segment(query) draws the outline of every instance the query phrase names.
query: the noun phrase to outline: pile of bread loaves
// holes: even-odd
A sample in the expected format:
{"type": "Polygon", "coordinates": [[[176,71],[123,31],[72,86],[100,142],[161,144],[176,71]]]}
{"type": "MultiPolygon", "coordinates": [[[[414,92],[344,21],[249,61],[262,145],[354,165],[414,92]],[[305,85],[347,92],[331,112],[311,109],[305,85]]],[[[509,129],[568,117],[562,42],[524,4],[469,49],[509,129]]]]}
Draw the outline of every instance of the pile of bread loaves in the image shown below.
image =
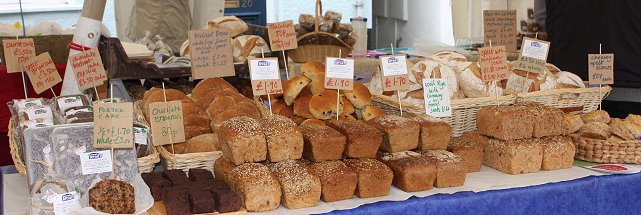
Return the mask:
{"type": "Polygon", "coordinates": [[[604,140],[611,142],[617,142],[633,140],[641,140],[641,115],[629,114],[625,119],[611,118],[607,112],[603,110],[596,110],[581,116],[577,115],[570,115],[566,117],[566,123],[569,127],[568,133],[573,133],[578,136],[591,139],[604,140]]]}
{"type": "MultiPolygon", "coordinates": [[[[482,81],[480,67],[478,62],[470,62],[462,54],[452,51],[442,51],[413,64],[408,61],[408,66],[410,86],[410,90],[400,92],[401,98],[406,101],[418,104],[422,104],[423,97],[422,80],[425,78],[442,78],[446,80],[448,84],[450,94],[452,99],[472,98],[496,96],[520,93],[521,92],[530,92],[566,88],[584,88],[585,86],[581,78],[574,74],[569,72],[562,71],[554,65],[548,63],[547,68],[543,74],[538,74],[515,69],[516,62],[509,62],[510,72],[507,79],[500,81],[482,81]]],[[[370,85],[370,89],[373,94],[383,94],[381,72],[377,71],[372,78],[370,85]]],[[[392,94],[396,92],[385,92],[392,94]]]]}
{"type": "Polygon", "coordinates": [[[275,210],[281,203],[287,208],[299,208],[316,206],[321,200],[328,202],[351,199],[354,194],[361,198],[375,197],[388,195],[391,185],[408,192],[463,185],[468,168],[460,157],[446,150],[452,133],[452,127],[442,120],[424,115],[417,117],[406,117],[394,115],[382,115],[366,121],[339,119],[331,119],[324,122],[319,120],[298,125],[288,118],[280,115],[273,115],[256,120],[246,116],[235,117],[222,123],[218,131],[218,137],[222,148],[223,156],[215,161],[214,171],[216,179],[221,179],[241,195],[244,207],[250,212],[275,210]]]}
{"type": "MultiPolygon", "coordinates": [[[[249,29],[249,26],[241,19],[235,16],[224,16],[210,20],[206,28],[210,29],[221,28],[225,28],[229,30],[230,35],[233,39],[232,45],[233,51],[233,57],[234,63],[243,63],[250,57],[260,57],[262,52],[271,52],[267,42],[262,37],[254,35],[241,35],[249,29]]],[[[190,49],[189,40],[186,40],[182,45],[180,51],[180,56],[190,56],[190,49]]]]}
{"type": "Polygon", "coordinates": [[[311,61],[302,65],[300,69],[303,75],[294,77],[289,80],[283,82],[283,94],[274,95],[271,106],[271,111],[275,114],[283,115],[288,117],[298,124],[305,122],[315,122],[321,120],[335,119],[337,114],[344,120],[352,120],[359,119],[368,120],[386,114],[383,110],[371,105],[372,98],[368,88],[360,83],[354,81],[353,90],[341,90],[340,99],[337,99],[338,94],[336,90],[328,90],[324,88],[325,74],[325,66],[322,62],[311,61]],[[337,106],[337,101],[341,104],[337,106]]]}
{"type": "MultiPolygon", "coordinates": [[[[353,30],[352,25],[347,23],[341,23],[342,14],[334,11],[327,11],[323,16],[316,19],[313,15],[307,14],[301,14],[299,17],[299,23],[294,26],[297,36],[300,37],[308,33],[315,31],[315,23],[318,23],[319,27],[319,31],[327,33],[332,34],[337,38],[341,40],[350,46],[354,45],[356,41],[356,36],[353,30]]],[[[322,44],[323,41],[316,41],[322,44]]]]}
{"type": "Polygon", "coordinates": [[[453,138],[450,148],[455,154],[461,155],[468,165],[473,168],[479,168],[481,163],[498,170],[510,174],[519,174],[537,172],[541,170],[554,170],[572,167],[575,151],[571,138],[564,136],[567,132],[564,123],[564,113],[558,109],[535,103],[520,103],[507,106],[490,106],[482,108],[477,114],[477,130],[465,133],[459,137],[453,138]]]}

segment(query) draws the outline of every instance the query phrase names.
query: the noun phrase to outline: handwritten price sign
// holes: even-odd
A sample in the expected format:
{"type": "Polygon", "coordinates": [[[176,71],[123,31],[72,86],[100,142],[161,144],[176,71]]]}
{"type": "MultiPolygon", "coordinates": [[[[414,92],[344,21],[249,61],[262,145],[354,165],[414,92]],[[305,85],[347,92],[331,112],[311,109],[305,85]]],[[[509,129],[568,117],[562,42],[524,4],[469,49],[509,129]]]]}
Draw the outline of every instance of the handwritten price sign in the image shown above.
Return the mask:
{"type": "Polygon", "coordinates": [[[404,90],[409,90],[408,73],[407,64],[405,55],[395,55],[393,56],[384,56],[380,57],[381,68],[384,82],[383,83],[383,91],[404,90]]]}
{"type": "Polygon", "coordinates": [[[613,75],[614,63],[614,54],[588,54],[588,59],[589,85],[596,84],[614,84],[613,75]]]}
{"type": "Polygon", "coordinates": [[[424,102],[426,114],[436,117],[451,117],[452,113],[450,101],[450,94],[447,82],[443,79],[423,79],[423,84],[424,102]]]}
{"type": "Polygon", "coordinates": [[[24,69],[23,65],[26,61],[35,56],[35,47],[34,42],[32,38],[22,39],[12,40],[8,39],[2,41],[3,45],[5,60],[4,58],[7,69],[7,72],[10,73],[22,72],[24,69]]]}
{"type": "Polygon", "coordinates": [[[287,50],[294,49],[298,48],[296,34],[293,21],[289,20],[281,22],[273,23],[269,23],[267,27],[268,27],[268,33],[270,40],[270,45],[272,50],[275,51],[287,50]]]}
{"type": "Polygon", "coordinates": [[[203,79],[217,77],[235,76],[232,53],[231,38],[227,29],[215,29],[194,30],[189,31],[189,39],[192,74],[192,79],[203,79]]]}
{"type": "Polygon", "coordinates": [[[133,130],[133,107],[132,103],[103,103],[103,104],[94,104],[94,144],[93,142],[95,148],[132,148],[134,139],[133,130]]]}
{"type": "Polygon", "coordinates": [[[517,48],[516,14],[516,10],[484,10],[483,13],[484,35],[484,40],[485,46],[489,46],[489,41],[492,41],[492,45],[505,46],[508,52],[516,52],[517,48]]]}
{"type": "Polygon", "coordinates": [[[544,74],[546,67],[546,62],[550,44],[549,42],[535,39],[531,38],[523,38],[522,48],[519,57],[517,65],[517,69],[521,70],[535,73],[540,74],[544,74]]]}
{"type": "Polygon", "coordinates": [[[70,56],[70,62],[72,66],[80,90],[82,90],[101,85],[107,80],[106,72],[105,72],[100,55],[97,49],[92,49],[70,56]]]}
{"type": "Polygon", "coordinates": [[[154,146],[166,145],[167,144],[184,142],[185,140],[182,106],[181,101],[170,101],[166,102],[156,102],[149,105],[151,116],[152,137],[154,146]]]}
{"type": "Polygon", "coordinates": [[[63,82],[48,52],[46,52],[41,54],[26,61],[24,65],[28,75],[35,90],[37,94],[39,94],[48,89],[53,87],[58,83],[63,82]]]}
{"type": "Polygon", "coordinates": [[[353,90],[354,65],[354,59],[335,58],[327,57],[326,60],[326,74],[324,87],[327,89],[332,89],[353,90]]]}
{"type": "Polygon", "coordinates": [[[261,58],[263,59],[250,60],[249,63],[250,73],[253,92],[254,96],[283,93],[283,92],[278,63],[278,58],[261,58]]]}
{"type": "Polygon", "coordinates": [[[495,81],[507,79],[509,72],[507,61],[506,51],[504,46],[495,46],[497,47],[492,47],[478,48],[480,56],[479,60],[480,64],[482,80],[485,81],[495,81]]]}

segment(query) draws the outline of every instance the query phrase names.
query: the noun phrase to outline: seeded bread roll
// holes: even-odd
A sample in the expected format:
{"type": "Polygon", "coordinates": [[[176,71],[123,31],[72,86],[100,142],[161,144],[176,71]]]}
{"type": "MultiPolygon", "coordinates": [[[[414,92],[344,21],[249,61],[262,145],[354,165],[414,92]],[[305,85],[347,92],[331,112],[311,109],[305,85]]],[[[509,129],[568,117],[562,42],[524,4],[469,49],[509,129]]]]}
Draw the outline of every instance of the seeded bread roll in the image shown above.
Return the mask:
{"type": "Polygon", "coordinates": [[[358,180],[356,192],[355,194],[360,198],[364,198],[384,196],[388,195],[394,176],[390,168],[381,162],[374,159],[366,158],[360,158],[358,159],[348,159],[344,161],[346,165],[358,174],[358,180]]]}
{"type": "Polygon", "coordinates": [[[300,127],[304,140],[304,148],[303,155],[305,158],[314,162],[318,162],[334,160],[338,160],[342,158],[346,143],[346,137],[339,132],[330,127],[329,127],[324,124],[319,124],[309,123],[307,124],[302,124],[300,127]]]}
{"type": "Polygon", "coordinates": [[[235,16],[222,16],[208,21],[208,26],[206,26],[210,29],[219,28],[225,28],[229,30],[230,37],[233,37],[239,35],[248,30],[248,25],[241,19],[235,16]]]}
{"type": "Polygon", "coordinates": [[[353,90],[345,90],[341,91],[346,98],[352,103],[354,107],[358,108],[362,108],[370,104],[372,100],[371,95],[368,88],[362,84],[354,81],[353,90]]]}
{"type": "Polygon", "coordinates": [[[580,115],[572,114],[566,114],[564,117],[563,121],[564,127],[564,134],[571,134],[576,132],[581,129],[582,126],[583,128],[584,123],[580,115]]]}
{"type": "Polygon", "coordinates": [[[465,177],[467,172],[467,166],[460,157],[450,152],[443,150],[429,150],[425,151],[419,151],[422,155],[430,160],[435,163],[437,171],[436,174],[436,179],[434,182],[434,186],[438,188],[454,187],[463,185],[465,181],[465,177]]]}
{"type": "Polygon", "coordinates": [[[215,170],[217,179],[219,175],[225,175],[225,178],[232,189],[241,195],[244,207],[248,212],[258,212],[275,210],[279,206],[282,192],[279,183],[275,177],[265,165],[257,163],[247,163],[237,166],[235,166],[225,158],[221,157],[216,162],[215,170]]]}
{"type": "Polygon", "coordinates": [[[342,114],[342,106],[343,102],[339,100],[340,104],[337,107],[337,97],[338,95],[336,91],[330,90],[324,90],[314,95],[310,100],[309,105],[309,109],[311,113],[315,118],[320,119],[328,119],[335,118],[337,114],[342,114]]]}
{"type": "Polygon", "coordinates": [[[218,134],[222,149],[223,155],[232,161],[236,165],[249,162],[258,162],[266,160],[267,146],[265,136],[258,121],[246,116],[242,116],[233,118],[223,123],[218,134]]]}
{"type": "Polygon", "coordinates": [[[135,195],[134,188],[132,185],[122,181],[110,179],[106,179],[97,183],[94,187],[89,190],[89,205],[98,211],[106,213],[117,214],[132,214],[136,211],[135,204],[135,195]]]}
{"type": "Polygon", "coordinates": [[[534,123],[533,115],[529,112],[527,107],[522,105],[500,106],[496,106],[492,105],[481,108],[478,112],[476,121],[478,130],[482,134],[503,140],[512,140],[528,138],[532,137],[534,129],[533,121],[534,123]]]}
{"type": "Polygon", "coordinates": [[[351,158],[375,158],[378,150],[383,141],[383,133],[377,129],[361,121],[341,120],[334,120],[327,121],[326,124],[346,136],[347,140],[344,155],[351,158]]]}
{"type": "Polygon", "coordinates": [[[606,124],[602,122],[596,121],[592,121],[584,124],[584,125],[578,132],[578,134],[582,137],[586,138],[595,139],[605,140],[609,138],[611,134],[610,128],[611,127],[606,124]]]}
{"type": "Polygon", "coordinates": [[[359,119],[362,119],[366,121],[380,116],[386,115],[386,113],[381,109],[377,107],[370,105],[368,106],[366,106],[362,109],[358,109],[355,111],[359,119]]]}
{"type": "Polygon", "coordinates": [[[218,135],[213,133],[206,133],[208,134],[204,134],[194,137],[187,141],[185,148],[185,153],[198,153],[203,152],[220,151],[221,149],[220,143],[218,139],[218,135]]]}
{"type": "Polygon", "coordinates": [[[446,150],[452,135],[453,128],[445,121],[441,119],[426,115],[419,115],[412,118],[415,121],[420,125],[420,141],[418,147],[423,150],[446,150]]]}
{"type": "Polygon", "coordinates": [[[380,147],[381,150],[388,152],[399,152],[411,150],[417,148],[418,146],[420,130],[420,125],[416,122],[410,119],[396,115],[386,115],[370,119],[367,123],[381,130],[384,134],[383,144],[380,147]]]}
{"type": "Polygon", "coordinates": [[[282,87],[283,87],[284,100],[288,106],[289,106],[293,105],[294,101],[299,95],[304,88],[311,82],[311,80],[304,76],[296,76],[289,80],[285,81],[284,82],[282,87]]]}
{"type": "Polygon", "coordinates": [[[625,140],[637,140],[640,136],[641,138],[641,125],[635,123],[627,120],[624,120],[615,118],[613,119],[612,119],[609,125],[610,127],[610,131],[614,134],[620,137],[625,140]]]}
{"type": "Polygon", "coordinates": [[[505,173],[512,174],[520,174],[538,172],[541,168],[543,157],[543,150],[541,144],[536,143],[529,139],[506,141],[491,139],[485,148],[484,160],[483,164],[505,173]]]}
{"type": "Polygon", "coordinates": [[[435,163],[415,152],[409,151],[403,151],[405,152],[387,153],[383,153],[379,156],[379,160],[387,165],[392,171],[394,175],[393,181],[393,185],[406,192],[414,192],[432,189],[436,176],[437,169],[435,163]]]}
{"type": "Polygon", "coordinates": [[[607,124],[610,123],[611,119],[608,112],[603,110],[597,110],[590,112],[582,116],[582,119],[584,123],[595,122],[599,122],[607,124]]]}
{"type": "Polygon", "coordinates": [[[300,69],[301,73],[306,77],[310,79],[314,79],[317,74],[325,74],[325,67],[324,63],[316,61],[309,61],[305,63],[300,67],[300,69]]]}
{"type": "Polygon", "coordinates": [[[358,175],[355,171],[348,167],[340,160],[336,160],[334,161],[328,161],[313,163],[310,167],[313,173],[319,177],[321,184],[321,199],[325,202],[331,202],[348,199],[352,199],[357,186],[358,175]]]}
{"type": "Polygon", "coordinates": [[[343,109],[342,114],[353,114],[355,112],[355,108],[353,104],[347,99],[343,96],[345,95],[341,95],[341,99],[343,102],[343,109]]]}
{"type": "Polygon", "coordinates": [[[629,114],[626,118],[627,121],[630,121],[638,124],[641,125],[641,115],[631,114],[629,114]]]}
{"type": "Polygon", "coordinates": [[[282,193],[281,200],[282,204],[287,208],[292,209],[310,207],[318,205],[320,201],[321,193],[321,186],[320,179],[306,165],[299,161],[293,160],[289,160],[276,163],[270,163],[268,167],[276,177],[280,184],[282,193]]]}
{"type": "Polygon", "coordinates": [[[286,160],[294,160],[302,158],[303,148],[303,136],[300,130],[292,120],[283,116],[276,115],[272,115],[259,120],[260,125],[263,130],[267,144],[267,157],[270,162],[278,162],[286,160]]]}
{"type": "Polygon", "coordinates": [[[450,142],[448,146],[448,151],[449,151],[462,158],[467,167],[467,172],[475,172],[480,171],[481,165],[483,161],[484,155],[484,151],[482,145],[471,141],[464,137],[453,137],[450,142]]]}
{"type": "Polygon", "coordinates": [[[309,119],[315,117],[311,114],[310,109],[310,101],[312,97],[311,95],[306,95],[304,96],[299,96],[294,102],[293,108],[294,112],[295,115],[300,117],[303,118],[309,119]]]}
{"type": "Polygon", "coordinates": [[[301,126],[307,124],[312,124],[325,125],[325,122],[321,120],[315,119],[307,119],[303,121],[300,125],[301,126]]]}
{"type": "Polygon", "coordinates": [[[542,170],[553,170],[571,168],[573,164],[576,150],[572,142],[568,137],[562,136],[555,136],[551,137],[546,137],[539,140],[543,150],[542,166],[541,167],[542,170]]]}

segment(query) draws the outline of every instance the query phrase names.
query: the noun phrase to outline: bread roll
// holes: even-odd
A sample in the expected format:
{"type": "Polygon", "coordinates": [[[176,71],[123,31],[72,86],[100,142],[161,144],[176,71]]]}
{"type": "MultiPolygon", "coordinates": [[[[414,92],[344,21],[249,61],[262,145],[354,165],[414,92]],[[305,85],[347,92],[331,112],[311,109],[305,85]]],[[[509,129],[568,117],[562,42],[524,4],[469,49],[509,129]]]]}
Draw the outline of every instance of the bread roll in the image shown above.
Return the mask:
{"type": "Polygon", "coordinates": [[[230,37],[233,37],[243,33],[244,32],[248,30],[248,25],[242,20],[235,16],[222,16],[208,21],[208,27],[209,29],[218,28],[225,28],[229,29],[230,37]]]}
{"type": "Polygon", "coordinates": [[[324,84],[325,78],[325,73],[316,73],[312,79],[311,77],[311,81],[309,85],[309,88],[313,96],[325,90],[324,84]]]}
{"type": "Polygon", "coordinates": [[[313,80],[317,73],[318,74],[325,74],[325,67],[324,63],[316,61],[309,61],[305,63],[300,67],[300,69],[301,73],[306,77],[313,80]]]}
{"type": "Polygon", "coordinates": [[[346,98],[352,103],[354,107],[358,108],[362,108],[365,106],[370,104],[372,100],[371,95],[368,88],[362,84],[357,82],[354,82],[353,90],[345,90],[341,91],[346,98]]]}
{"type": "Polygon", "coordinates": [[[350,100],[344,98],[344,95],[340,95],[342,96],[343,106],[343,110],[342,114],[349,115],[355,112],[355,108],[353,104],[350,101],[350,100]]]}
{"type": "Polygon", "coordinates": [[[564,120],[565,134],[571,134],[576,132],[582,128],[584,124],[582,119],[580,115],[572,114],[567,114],[564,116],[564,120]]]}
{"type": "Polygon", "coordinates": [[[635,123],[630,121],[615,118],[611,121],[609,125],[612,133],[620,137],[625,140],[637,140],[640,136],[641,138],[641,125],[635,123]]]}
{"type": "Polygon", "coordinates": [[[641,115],[631,114],[629,114],[626,118],[627,121],[630,121],[638,124],[641,125],[641,115]]]}
{"type": "Polygon", "coordinates": [[[595,122],[600,122],[606,124],[610,123],[611,119],[608,112],[603,110],[597,110],[590,112],[582,116],[582,119],[584,123],[595,122]]]}
{"type": "Polygon", "coordinates": [[[310,101],[312,97],[311,95],[307,95],[305,96],[301,96],[297,98],[294,102],[293,111],[294,109],[294,114],[299,117],[309,119],[315,117],[311,114],[310,109],[310,101]]]}
{"type": "Polygon", "coordinates": [[[383,111],[383,110],[377,107],[370,105],[369,105],[360,110],[357,110],[356,113],[360,120],[361,119],[366,120],[366,121],[376,117],[382,116],[387,114],[383,111]]]}
{"type": "Polygon", "coordinates": [[[289,106],[291,106],[304,88],[311,82],[311,80],[303,76],[297,76],[289,80],[285,81],[284,80],[283,86],[284,102],[289,106]]]}
{"type": "Polygon", "coordinates": [[[343,101],[338,101],[341,105],[337,105],[338,95],[336,91],[330,90],[324,90],[316,94],[312,97],[310,101],[309,106],[310,111],[315,118],[320,119],[329,119],[333,118],[338,114],[342,114],[342,107],[343,101]]]}
{"type": "Polygon", "coordinates": [[[261,57],[262,53],[266,53],[271,52],[267,43],[263,38],[258,36],[252,35],[243,35],[235,38],[232,43],[233,51],[233,57],[235,63],[241,63],[246,61],[250,57],[261,57]]]}
{"type": "Polygon", "coordinates": [[[560,88],[585,88],[585,85],[580,77],[575,74],[568,72],[562,71],[557,74],[556,73],[557,77],[556,83],[557,81],[556,88],[562,89],[560,88]]]}
{"type": "Polygon", "coordinates": [[[217,135],[213,133],[206,133],[208,134],[204,134],[194,137],[187,141],[184,154],[185,153],[193,153],[206,152],[217,151],[221,150],[221,147],[218,139],[218,135],[217,135]]]}
{"type": "Polygon", "coordinates": [[[605,140],[609,138],[611,134],[610,127],[606,124],[602,122],[596,121],[589,121],[591,122],[586,122],[582,128],[578,131],[578,134],[582,137],[586,138],[595,139],[605,140]]]}

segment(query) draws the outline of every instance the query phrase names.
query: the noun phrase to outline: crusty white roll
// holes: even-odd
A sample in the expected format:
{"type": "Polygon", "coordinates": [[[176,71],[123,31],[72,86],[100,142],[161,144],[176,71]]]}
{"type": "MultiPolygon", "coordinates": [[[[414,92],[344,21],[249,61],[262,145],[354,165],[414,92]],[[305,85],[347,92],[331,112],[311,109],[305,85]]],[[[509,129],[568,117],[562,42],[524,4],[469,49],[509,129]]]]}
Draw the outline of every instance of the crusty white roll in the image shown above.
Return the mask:
{"type": "Polygon", "coordinates": [[[239,35],[248,30],[248,25],[241,19],[235,16],[222,16],[208,21],[208,26],[206,26],[210,29],[217,28],[227,28],[230,32],[230,37],[233,37],[239,35]]]}
{"type": "Polygon", "coordinates": [[[342,100],[339,101],[340,105],[337,105],[337,101],[338,95],[335,90],[323,90],[317,94],[313,95],[310,101],[309,105],[309,109],[313,116],[318,119],[330,119],[334,117],[338,114],[342,113],[343,104],[342,100]]]}
{"type": "Polygon", "coordinates": [[[469,98],[473,98],[493,96],[498,96],[503,95],[504,89],[500,86],[498,81],[483,81],[478,63],[474,62],[469,62],[466,67],[459,71],[456,71],[460,87],[465,96],[469,98]]]}
{"type": "Polygon", "coordinates": [[[286,104],[290,106],[293,105],[294,100],[298,97],[301,92],[311,81],[311,80],[304,76],[296,76],[289,80],[283,82],[283,90],[284,100],[286,104]]]}
{"type": "Polygon", "coordinates": [[[370,93],[368,88],[362,84],[357,82],[354,82],[353,89],[351,90],[342,90],[341,92],[356,108],[362,108],[365,106],[370,104],[372,100],[372,97],[370,93]]]}
{"type": "Polygon", "coordinates": [[[235,63],[241,63],[246,61],[250,57],[261,57],[262,53],[267,53],[271,51],[266,41],[261,37],[253,35],[243,35],[235,38],[232,45],[233,49],[233,58],[235,63]]]}
{"type": "Polygon", "coordinates": [[[556,88],[560,89],[563,88],[585,88],[585,85],[580,77],[575,74],[571,73],[572,72],[561,71],[556,74],[557,78],[556,83],[557,81],[556,88]]]}

